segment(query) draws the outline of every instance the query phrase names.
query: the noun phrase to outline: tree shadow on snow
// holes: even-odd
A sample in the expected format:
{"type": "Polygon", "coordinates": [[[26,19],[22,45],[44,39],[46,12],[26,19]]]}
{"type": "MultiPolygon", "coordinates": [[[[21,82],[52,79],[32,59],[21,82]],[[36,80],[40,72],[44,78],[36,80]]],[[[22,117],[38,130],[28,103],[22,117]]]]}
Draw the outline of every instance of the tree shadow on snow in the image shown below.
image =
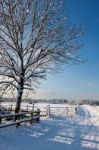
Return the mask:
{"type": "MultiPolygon", "coordinates": [[[[12,150],[11,148],[13,148],[13,150],[25,150],[29,149],[30,150],[56,150],[66,150],[64,149],[71,150],[99,150],[99,129],[93,125],[91,124],[84,124],[85,120],[82,120],[84,121],[80,123],[80,119],[78,123],[75,118],[70,118],[55,116],[56,117],[52,117],[45,120],[41,120],[39,124],[36,124],[32,126],[22,126],[18,129],[12,128],[12,130],[8,130],[4,132],[1,130],[2,135],[1,133],[0,139],[5,135],[6,137],[5,146],[8,145],[9,147],[9,149],[5,148],[8,150],[12,150]]],[[[2,146],[3,138],[0,143],[1,147],[2,146]]]]}

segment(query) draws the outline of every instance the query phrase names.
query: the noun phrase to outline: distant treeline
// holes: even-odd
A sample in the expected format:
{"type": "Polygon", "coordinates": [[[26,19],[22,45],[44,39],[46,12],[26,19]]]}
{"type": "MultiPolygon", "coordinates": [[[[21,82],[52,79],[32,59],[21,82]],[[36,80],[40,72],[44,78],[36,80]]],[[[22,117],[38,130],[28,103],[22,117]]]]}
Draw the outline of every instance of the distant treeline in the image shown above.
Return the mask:
{"type": "Polygon", "coordinates": [[[97,100],[84,100],[76,101],[78,100],[74,100],[70,102],[69,103],[69,104],[76,105],[80,104],[78,105],[85,105],[83,104],[88,105],[99,105],[99,101],[97,100]]]}
{"type": "MultiPolygon", "coordinates": [[[[78,100],[80,101],[76,100],[72,100],[71,102],[71,100],[61,99],[22,99],[22,102],[37,103],[46,103],[59,104],[63,104],[78,105],[85,105],[83,104],[90,105],[99,105],[99,101],[97,100],[78,100]]],[[[7,98],[3,98],[1,99],[0,100],[2,102],[15,102],[16,100],[17,99],[7,98]]]]}
{"type": "MultiPolygon", "coordinates": [[[[68,101],[64,99],[22,99],[22,102],[37,103],[50,103],[57,104],[68,103],[68,101]]],[[[0,100],[2,102],[15,102],[16,100],[17,99],[7,98],[3,98],[1,99],[0,100]]]]}

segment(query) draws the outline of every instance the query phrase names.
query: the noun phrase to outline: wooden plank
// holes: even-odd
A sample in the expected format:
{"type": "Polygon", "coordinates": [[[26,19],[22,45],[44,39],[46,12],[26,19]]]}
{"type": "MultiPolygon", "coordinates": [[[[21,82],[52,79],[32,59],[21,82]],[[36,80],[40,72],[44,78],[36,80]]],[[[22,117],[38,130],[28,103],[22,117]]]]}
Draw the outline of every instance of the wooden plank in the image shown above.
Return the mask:
{"type": "MultiPolygon", "coordinates": [[[[11,114],[1,115],[0,118],[0,124],[2,123],[2,119],[5,118],[16,116],[19,116],[20,118],[20,120],[17,120],[14,122],[9,123],[4,125],[0,125],[0,129],[1,128],[8,127],[8,126],[17,125],[18,128],[19,125],[17,124],[23,123],[21,122],[31,121],[30,123],[32,124],[32,119],[33,120],[36,120],[38,122],[40,118],[40,110],[34,110],[36,111],[32,111],[20,112],[15,114],[11,114]],[[21,119],[21,116],[26,115],[29,114],[30,114],[30,117],[28,118],[21,119]]],[[[27,116],[25,116],[25,117],[26,117],[27,116]]]]}
{"type": "Polygon", "coordinates": [[[41,117],[39,116],[33,116],[32,118],[22,119],[18,120],[14,122],[8,123],[10,124],[0,125],[0,128],[2,128],[15,125],[19,123],[27,122],[33,120],[39,119],[41,117]]]}
{"type": "Polygon", "coordinates": [[[12,114],[0,115],[1,120],[3,118],[9,117],[18,116],[19,116],[27,114],[31,114],[31,113],[35,114],[36,112],[36,114],[41,112],[37,110],[35,111],[29,111],[16,113],[12,114]]]}

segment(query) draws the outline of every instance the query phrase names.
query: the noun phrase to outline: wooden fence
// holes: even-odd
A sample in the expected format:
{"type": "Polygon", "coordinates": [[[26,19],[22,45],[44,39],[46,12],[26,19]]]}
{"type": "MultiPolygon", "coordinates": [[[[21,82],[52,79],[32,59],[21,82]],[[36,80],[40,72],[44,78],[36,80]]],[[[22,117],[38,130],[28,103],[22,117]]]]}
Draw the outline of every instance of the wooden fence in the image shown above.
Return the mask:
{"type": "MultiPolygon", "coordinates": [[[[35,110],[39,108],[40,110],[40,116],[43,117],[49,117],[51,115],[60,115],[71,116],[75,116],[77,112],[77,106],[74,105],[74,106],[69,105],[71,106],[62,106],[64,107],[60,106],[54,106],[54,107],[50,105],[43,106],[39,106],[38,104],[38,106],[33,104],[34,105],[28,104],[26,105],[21,106],[21,111],[31,111],[35,110]]],[[[10,111],[14,111],[15,109],[15,105],[9,104],[11,105],[7,105],[3,106],[5,107],[10,111]]]]}
{"type": "Polygon", "coordinates": [[[31,125],[33,121],[34,121],[38,122],[40,118],[40,110],[35,110],[37,111],[31,111],[21,112],[14,114],[16,113],[12,114],[0,115],[0,128],[8,127],[9,126],[16,125],[16,127],[18,127],[20,123],[27,122],[29,121],[31,125]],[[15,120],[15,116],[19,117],[18,118],[18,120],[15,120]],[[3,122],[4,119],[6,119],[6,124],[4,123],[3,122]],[[10,119],[10,124],[9,122],[10,119]]]}

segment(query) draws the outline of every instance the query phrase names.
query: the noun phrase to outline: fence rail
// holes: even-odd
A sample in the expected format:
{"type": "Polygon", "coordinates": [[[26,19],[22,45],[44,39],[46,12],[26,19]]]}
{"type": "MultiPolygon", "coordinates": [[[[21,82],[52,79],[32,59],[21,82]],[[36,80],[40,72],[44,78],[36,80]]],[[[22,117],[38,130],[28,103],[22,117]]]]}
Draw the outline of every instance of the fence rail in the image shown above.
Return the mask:
{"type": "Polygon", "coordinates": [[[18,127],[20,123],[21,123],[25,122],[30,121],[30,123],[31,125],[33,121],[37,121],[38,122],[40,118],[40,110],[35,110],[37,111],[33,111],[21,112],[12,114],[0,115],[0,128],[9,127],[7,126],[18,125],[15,127],[18,127]],[[4,118],[7,119],[8,119],[7,121],[8,123],[7,124],[3,124],[2,121],[4,118]],[[18,120],[15,120],[15,116],[19,117],[18,118],[18,120]],[[8,118],[10,118],[11,122],[9,123],[9,119],[8,118]],[[30,115],[28,117],[25,115],[30,115]]]}
{"type": "MultiPolygon", "coordinates": [[[[38,107],[40,110],[40,115],[44,117],[47,117],[51,115],[60,115],[71,116],[75,116],[76,114],[77,106],[73,105],[75,106],[53,106],[49,105],[43,106],[36,105],[32,104],[34,105],[30,104],[26,104],[28,105],[21,105],[21,111],[29,111],[36,110],[38,107]]],[[[15,105],[9,104],[11,105],[6,105],[4,106],[10,110],[8,111],[14,111],[15,109],[15,105]]]]}

